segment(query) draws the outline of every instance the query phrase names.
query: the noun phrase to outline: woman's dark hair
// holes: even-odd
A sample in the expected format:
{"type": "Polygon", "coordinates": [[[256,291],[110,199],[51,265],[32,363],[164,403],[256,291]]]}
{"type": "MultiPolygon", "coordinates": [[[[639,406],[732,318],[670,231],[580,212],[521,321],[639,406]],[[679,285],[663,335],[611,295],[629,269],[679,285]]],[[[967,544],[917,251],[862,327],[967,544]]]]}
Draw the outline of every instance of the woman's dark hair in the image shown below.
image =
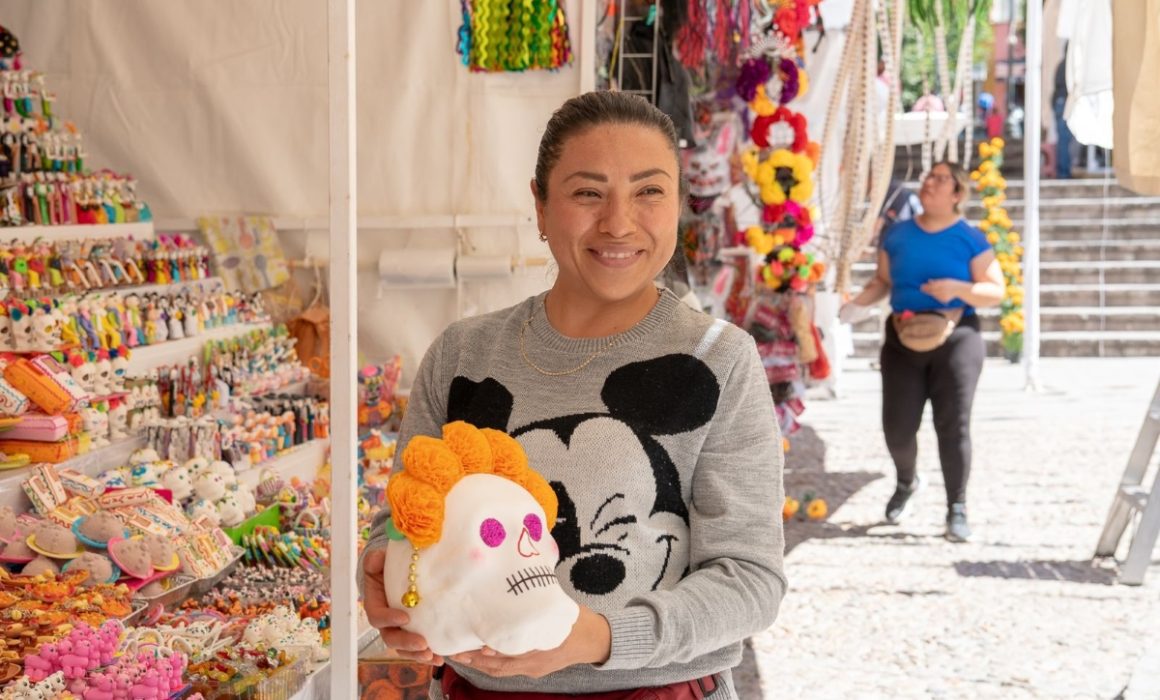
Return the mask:
{"type": "MultiPolygon", "coordinates": [[[[548,175],[559,159],[564,145],[568,139],[593,127],[605,124],[634,124],[655,129],[667,139],[680,169],[680,147],[675,127],[670,117],[640,96],[623,92],[607,91],[594,91],[570,99],[554,112],[547,124],[539,145],[535,174],[535,180],[538,197],[544,201],[547,197],[548,175]]],[[[686,187],[683,174],[679,174],[681,199],[683,203],[686,187]]]]}

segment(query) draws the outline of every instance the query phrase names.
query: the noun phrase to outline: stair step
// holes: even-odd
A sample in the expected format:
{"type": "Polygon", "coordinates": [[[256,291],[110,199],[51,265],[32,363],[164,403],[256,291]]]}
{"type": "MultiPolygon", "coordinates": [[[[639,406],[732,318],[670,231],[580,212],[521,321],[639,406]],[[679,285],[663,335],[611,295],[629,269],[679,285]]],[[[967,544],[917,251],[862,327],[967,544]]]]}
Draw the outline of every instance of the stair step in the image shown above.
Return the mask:
{"type": "Polygon", "coordinates": [[[1041,241],[1040,250],[1040,258],[1043,263],[1068,261],[1081,262],[1096,260],[1134,260],[1141,259],[1160,260],[1160,239],[1140,239],[1127,241],[1079,240],[1061,240],[1041,241]]]}
{"type": "MultiPolygon", "coordinates": [[[[1084,332],[1045,332],[1041,333],[1040,346],[1040,355],[1045,357],[1076,356],[1109,357],[1142,356],[1160,356],[1160,331],[1084,332]]],[[[878,333],[853,333],[855,357],[877,357],[881,343],[878,333]]],[[[991,331],[983,333],[989,356],[997,357],[1003,354],[999,344],[1000,333],[991,331]]]]}
{"type": "MultiPolygon", "coordinates": [[[[1144,260],[1114,260],[1108,261],[1089,260],[1085,261],[1053,261],[1040,263],[1040,280],[1042,285],[1056,285],[1056,286],[1105,283],[1113,285],[1126,284],[1145,284],[1160,279],[1160,261],[1144,260]]],[[[876,263],[864,262],[853,264],[851,272],[851,280],[854,285],[860,287],[868,283],[876,272],[876,263]]]]}
{"type": "MultiPolygon", "coordinates": [[[[1080,198],[1042,199],[1040,203],[1040,221],[1070,220],[1079,218],[1088,219],[1112,218],[1117,220],[1132,219],[1154,219],[1160,206],[1160,197],[1137,197],[1133,198],[1098,199],[1080,198]]],[[[1022,218],[1025,207],[1022,200],[1008,200],[1003,205],[1012,219],[1022,218]]],[[[986,215],[986,211],[978,200],[973,199],[967,210],[967,220],[980,220],[986,215]]]]}
{"type": "Polygon", "coordinates": [[[1084,284],[1042,285],[1040,298],[1043,307],[1112,306],[1160,306],[1160,284],[1108,284],[1102,285],[1098,284],[1084,284]]]}

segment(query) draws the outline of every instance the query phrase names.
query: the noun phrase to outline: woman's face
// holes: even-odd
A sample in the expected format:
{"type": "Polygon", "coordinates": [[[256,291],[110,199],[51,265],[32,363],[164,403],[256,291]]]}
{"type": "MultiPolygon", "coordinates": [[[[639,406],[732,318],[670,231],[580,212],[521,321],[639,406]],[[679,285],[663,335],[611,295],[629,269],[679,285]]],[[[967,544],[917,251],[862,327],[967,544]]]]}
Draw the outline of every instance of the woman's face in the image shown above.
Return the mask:
{"type": "Polygon", "coordinates": [[[924,179],[919,196],[924,212],[935,215],[946,215],[953,214],[958,203],[965,194],[956,190],[956,182],[950,169],[945,163],[934,166],[924,179]]]}
{"type": "Polygon", "coordinates": [[[537,219],[559,268],[556,286],[567,292],[605,302],[627,301],[647,291],[675,251],[680,205],[678,161],[666,137],[653,128],[630,124],[604,124],[584,130],[565,141],[558,161],[548,174],[547,199],[536,198],[537,219]]]}

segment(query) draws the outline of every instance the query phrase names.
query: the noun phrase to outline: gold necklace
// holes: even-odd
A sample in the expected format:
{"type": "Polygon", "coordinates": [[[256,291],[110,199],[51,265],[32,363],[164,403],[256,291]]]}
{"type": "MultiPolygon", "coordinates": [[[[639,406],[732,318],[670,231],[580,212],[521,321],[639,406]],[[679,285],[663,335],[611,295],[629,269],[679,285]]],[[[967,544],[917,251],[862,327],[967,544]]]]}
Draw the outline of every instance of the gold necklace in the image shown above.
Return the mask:
{"type": "MultiPolygon", "coordinates": [[[[533,312],[521,327],[519,338],[520,351],[524,361],[533,369],[542,375],[554,377],[570,375],[582,370],[598,357],[609,350],[620,341],[622,334],[615,335],[607,344],[590,355],[578,366],[572,369],[563,371],[552,371],[541,368],[531,360],[526,350],[525,339],[526,331],[534,319],[535,312],[533,312]]],[[[658,287],[658,300],[663,292],[658,287]]],[[[544,302],[546,317],[546,296],[544,302]]]]}

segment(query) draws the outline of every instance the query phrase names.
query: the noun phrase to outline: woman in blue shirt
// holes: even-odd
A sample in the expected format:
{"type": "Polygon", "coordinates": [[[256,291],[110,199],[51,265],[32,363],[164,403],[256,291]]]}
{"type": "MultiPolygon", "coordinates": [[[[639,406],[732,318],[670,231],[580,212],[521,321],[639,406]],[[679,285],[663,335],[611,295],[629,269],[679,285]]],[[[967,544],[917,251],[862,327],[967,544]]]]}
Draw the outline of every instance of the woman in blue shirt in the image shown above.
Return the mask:
{"type": "Polygon", "coordinates": [[[1005,292],[1003,277],[992,249],[981,232],[962,219],[971,184],[966,172],[956,163],[940,162],[925,176],[919,196],[924,211],[912,220],[899,222],[885,232],[879,252],[876,276],[842,311],[843,320],[850,319],[889,294],[893,314],[881,352],[884,435],[897,471],[897,487],[886,508],[886,521],[897,523],[922,483],[916,471],[917,435],[927,400],[931,403],[947,497],[946,538],[960,543],[971,536],[966,514],[966,491],[971,459],[970,413],[986,350],[974,308],[999,305],[1005,292]],[[918,352],[903,345],[894,321],[904,323],[916,314],[940,313],[955,323],[953,332],[936,348],[918,352]]]}

